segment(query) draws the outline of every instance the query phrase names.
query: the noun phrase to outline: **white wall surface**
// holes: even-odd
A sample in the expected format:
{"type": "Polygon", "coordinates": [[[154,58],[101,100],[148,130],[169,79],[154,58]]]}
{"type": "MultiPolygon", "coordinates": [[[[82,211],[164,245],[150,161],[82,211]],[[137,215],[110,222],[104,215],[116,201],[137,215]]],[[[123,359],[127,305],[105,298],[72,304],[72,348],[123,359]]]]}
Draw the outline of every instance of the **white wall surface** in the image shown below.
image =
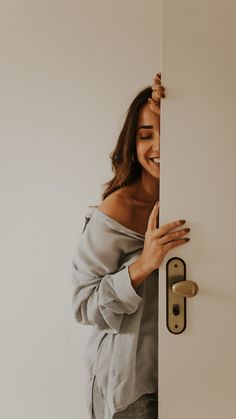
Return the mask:
{"type": "Polygon", "coordinates": [[[90,329],[75,322],[72,312],[72,285],[70,281],[72,257],[88,206],[101,201],[101,184],[110,179],[112,175],[109,154],[115,145],[129,104],[139,90],[151,84],[155,73],[161,71],[161,1],[113,0],[88,1],[84,0],[2,0],[0,6],[0,60],[1,106],[0,143],[1,214],[0,222],[1,258],[0,328],[1,332],[0,419],[87,419],[85,392],[86,373],[81,357],[90,329]]]}

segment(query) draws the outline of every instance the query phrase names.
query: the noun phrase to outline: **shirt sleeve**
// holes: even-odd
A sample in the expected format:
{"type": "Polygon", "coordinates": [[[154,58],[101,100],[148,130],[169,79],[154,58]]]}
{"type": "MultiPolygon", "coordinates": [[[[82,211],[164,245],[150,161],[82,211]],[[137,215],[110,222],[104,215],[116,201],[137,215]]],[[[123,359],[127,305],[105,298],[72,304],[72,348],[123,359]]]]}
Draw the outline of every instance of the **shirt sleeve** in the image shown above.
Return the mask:
{"type": "Polygon", "coordinates": [[[92,325],[96,326],[98,330],[103,330],[109,333],[115,334],[119,332],[123,316],[126,314],[130,315],[136,312],[143,298],[136,292],[131,283],[128,266],[119,271],[119,262],[122,251],[122,242],[125,236],[118,232],[105,223],[91,219],[86,221],[83,231],[80,236],[76,252],[73,258],[72,271],[72,281],[75,287],[73,295],[73,303],[72,305],[75,318],[79,323],[86,325],[92,325]]]}

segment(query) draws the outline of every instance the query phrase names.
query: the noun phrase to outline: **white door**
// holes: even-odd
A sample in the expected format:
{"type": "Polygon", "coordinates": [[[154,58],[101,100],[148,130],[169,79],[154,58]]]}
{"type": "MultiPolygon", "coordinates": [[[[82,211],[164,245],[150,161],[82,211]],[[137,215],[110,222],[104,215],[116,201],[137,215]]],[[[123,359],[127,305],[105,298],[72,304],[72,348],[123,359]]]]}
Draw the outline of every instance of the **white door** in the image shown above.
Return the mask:
{"type": "Polygon", "coordinates": [[[236,415],[236,22],[236,1],[200,0],[196,1],[182,0],[163,0],[162,82],[166,87],[166,97],[161,104],[161,152],[160,225],[179,219],[186,219],[185,226],[191,228],[189,243],[174,249],[167,254],[160,269],[159,294],[159,419],[234,419],[236,415]],[[186,265],[186,280],[194,281],[199,287],[199,293],[191,298],[186,298],[186,329],[181,333],[172,333],[167,329],[166,304],[166,264],[174,256],[182,258],[186,265]]]}

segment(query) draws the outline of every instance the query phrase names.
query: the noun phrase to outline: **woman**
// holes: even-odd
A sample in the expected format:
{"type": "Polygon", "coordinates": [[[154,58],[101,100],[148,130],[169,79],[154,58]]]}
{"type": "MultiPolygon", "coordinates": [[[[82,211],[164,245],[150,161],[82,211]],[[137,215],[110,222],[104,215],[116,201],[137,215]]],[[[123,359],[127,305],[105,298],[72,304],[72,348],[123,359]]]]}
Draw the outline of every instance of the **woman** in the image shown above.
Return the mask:
{"type": "Polygon", "coordinates": [[[157,417],[158,366],[158,304],[158,270],[167,252],[177,246],[186,243],[186,238],[181,237],[188,232],[184,229],[173,232],[175,228],[185,223],[184,219],[174,221],[158,228],[159,192],[160,162],[160,100],[165,97],[165,89],[161,84],[161,73],[154,78],[154,84],[140,92],[131,104],[116,146],[111,157],[115,176],[106,186],[101,204],[86,214],[86,220],[73,261],[73,273],[72,277],[75,287],[73,298],[73,308],[76,320],[82,324],[94,326],[83,357],[89,373],[87,389],[88,404],[91,419],[153,419],[157,417]]]}

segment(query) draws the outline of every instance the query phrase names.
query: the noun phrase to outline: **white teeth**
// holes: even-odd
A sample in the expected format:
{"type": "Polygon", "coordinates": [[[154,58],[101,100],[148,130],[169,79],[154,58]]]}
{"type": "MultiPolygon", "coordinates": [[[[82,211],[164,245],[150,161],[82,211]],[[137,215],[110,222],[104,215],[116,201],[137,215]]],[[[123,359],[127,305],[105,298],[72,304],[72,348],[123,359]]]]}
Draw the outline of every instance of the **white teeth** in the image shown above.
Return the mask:
{"type": "Polygon", "coordinates": [[[148,158],[157,165],[157,164],[160,165],[160,158],[148,158]]]}

